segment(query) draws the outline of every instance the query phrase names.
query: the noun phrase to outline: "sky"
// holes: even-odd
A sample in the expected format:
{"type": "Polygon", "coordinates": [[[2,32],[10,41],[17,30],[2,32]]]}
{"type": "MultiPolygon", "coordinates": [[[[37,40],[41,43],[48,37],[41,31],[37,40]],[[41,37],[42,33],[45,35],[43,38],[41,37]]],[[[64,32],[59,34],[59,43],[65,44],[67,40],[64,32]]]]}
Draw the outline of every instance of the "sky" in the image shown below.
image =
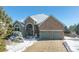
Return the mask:
{"type": "Polygon", "coordinates": [[[56,19],[57,19],[61,22],[67,26],[73,25],[74,24],[78,24],[79,22],[79,6],[4,6],[4,9],[9,16],[12,16],[10,17],[14,20],[12,21],[20,20],[18,21],[23,21],[29,16],[30,16],[38,14],[46,14],[47,15],[56,17],[56,19]]]}

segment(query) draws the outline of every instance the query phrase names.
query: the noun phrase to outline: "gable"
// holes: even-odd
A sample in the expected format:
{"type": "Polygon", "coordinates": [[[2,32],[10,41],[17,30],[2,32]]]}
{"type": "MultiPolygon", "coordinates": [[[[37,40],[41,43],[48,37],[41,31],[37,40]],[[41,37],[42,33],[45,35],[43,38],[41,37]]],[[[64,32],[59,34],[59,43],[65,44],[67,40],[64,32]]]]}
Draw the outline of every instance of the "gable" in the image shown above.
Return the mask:
{"type": "Polygon", "coordinates": [[[62,23],[61,23],[54,18],[50,16],[50,17],[41,24],[39,28],[41,30],[63,30],[64,27],[63,27],[62,23]]]}
{"type": "Polygon", "coordinates": [[[20,25],[18,21],[15,21],[13,25],[13,26],[20,25]]]}
{"type": "Polygon", "coordinates": [[[25,20],[25,24],[34,24],[36,22],[30,17],[29,17],[25,20]]]}
{"type": "Polygon", "coordinates": [[[22,27],[21,26],[17,21],[14,25],[14,29],[15,31],[17,27],[19,31],[20,31],[22,27]]]}
{"type": "Polygon", "coordinates": [[[24,27],[24,24],[18,21],[15,21],[13,25],[13,27],[17,26],[20,27],[24,27]]]}

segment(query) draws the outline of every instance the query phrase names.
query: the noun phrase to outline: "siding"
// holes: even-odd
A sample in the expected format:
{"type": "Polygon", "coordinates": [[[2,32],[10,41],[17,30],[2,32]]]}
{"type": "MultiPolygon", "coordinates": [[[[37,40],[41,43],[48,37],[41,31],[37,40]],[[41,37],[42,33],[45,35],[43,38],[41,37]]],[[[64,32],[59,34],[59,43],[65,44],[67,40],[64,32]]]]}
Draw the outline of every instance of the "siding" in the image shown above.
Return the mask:
{"type": "Polygon", "coordinates": [[[62,24],[57,21],[52,17],[49,17],[46,21],[41,24],[39,28],[41,30],[63,30],[64,28],[62,24]]]}
{"type": "Polygon", "coordinates": [[[44,21],[43,23],[42,22],[39,28],[40,29],[40,39],[46,39],[49,40],[49,39],[52,39],[52,40],[59,40],[59,39],[63,39],[64,38],[64,32],[63,32],[64,28],[63,25],[59,21],[55,20],[55,18],[52,17],[49,17],[47,20],[44,21]],[[62,30],[62,31],[56,31],[56,30],[62,30]],[[41,30],[43,30],[41,31],[41,30]],[[44,31],[45,30],[45,31],[44,31]],[[55,30],[55,31],[54,30],[55,30]]]}

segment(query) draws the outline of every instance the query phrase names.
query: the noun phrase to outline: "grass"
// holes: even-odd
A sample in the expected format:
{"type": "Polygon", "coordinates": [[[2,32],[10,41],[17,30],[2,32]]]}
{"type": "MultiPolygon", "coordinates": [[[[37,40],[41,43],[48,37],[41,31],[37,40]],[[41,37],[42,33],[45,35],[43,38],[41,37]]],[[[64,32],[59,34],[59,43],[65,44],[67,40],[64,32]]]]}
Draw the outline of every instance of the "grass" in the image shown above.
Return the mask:
{"type": "Polygon", "coordinates": [[[25,49],[24,52],[66,52],[66,50],[63,44],[63,40],[50,40],[46,41],[39,41],[35,43],[31,46],[25,49]]]}

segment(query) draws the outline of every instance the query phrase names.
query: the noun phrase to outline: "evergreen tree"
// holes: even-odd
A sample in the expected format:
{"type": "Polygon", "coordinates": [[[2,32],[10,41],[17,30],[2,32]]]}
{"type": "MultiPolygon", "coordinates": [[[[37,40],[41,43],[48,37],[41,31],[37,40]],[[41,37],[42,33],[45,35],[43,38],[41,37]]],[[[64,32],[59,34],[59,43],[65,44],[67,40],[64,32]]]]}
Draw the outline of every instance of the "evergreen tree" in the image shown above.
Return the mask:
{"type": "Polygon", "coordinates": [[[7,26],[6,37],[7,37],[11,35],[13,30],[12,21],[11,17],[10,19],[9,17],[7,20],[7,24],[8,28],[7,26]]]}
{"type": "Polygon", "coordinates": [[[7,13],[4,11],[3,7],[0,7],[0,23],[1,29],[0,30],[0,34],[2,37],[6,37],[12,33],[12,21],[11,17],[9,17],[7,13]]]}
{"type": "Polygon", "coordinates": [[[79,36],[79,23],[76,27],[76,34],[78,34],[79,36]]]}
{"type": "Polygon", "coordinates": [[[77,30],[75,30],[77,25],[75,24],[70,26],[69,25],[69,29],[71,32],[75,32],[77,30]]]}
{"type": "Polygon", "coordinates": [[[69,33],[71,32],[69,30],[66,25],[64,28],[64,33],[68,34],[69,33]]]}

